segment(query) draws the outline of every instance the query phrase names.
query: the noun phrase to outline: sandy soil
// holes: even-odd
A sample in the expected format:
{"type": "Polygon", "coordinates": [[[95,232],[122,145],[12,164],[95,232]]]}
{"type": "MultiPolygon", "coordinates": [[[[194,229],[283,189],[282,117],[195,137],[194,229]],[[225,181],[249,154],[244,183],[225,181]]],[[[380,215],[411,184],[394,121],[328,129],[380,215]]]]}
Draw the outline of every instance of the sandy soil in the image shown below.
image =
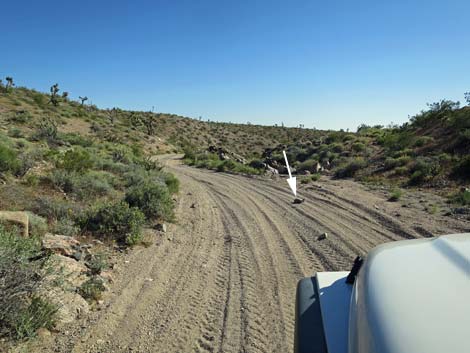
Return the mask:
{"type": "Polygon", "coordinates": [[[304,203],[295,206],[287,184],[283,179],[271,180],[218,173],[182,166],[176,157],[167,156],[162,161],[181,179],[181,190],[177,206],[178,223],[170,225],[164,237],[148,248],[138,248],[126,255],[118,265],[115,283],[105,299],[105,306],[46,341],[42,348],[37,347],[31,351],[47,352],[291,352],[293,345],[295,293],[297,280],[318,271],[348,270],[356,255],[365,253],[377,244],[391,241],[470,230],[470,221],[460,221],[387,202],[384,196],[367,191],[365,187],[351,181],[337,181],[327,180],[300,187],[298,196],[306,198],[304,203]],[[318,235],[328,232],[328,239],[318,241],[318,235]]]}

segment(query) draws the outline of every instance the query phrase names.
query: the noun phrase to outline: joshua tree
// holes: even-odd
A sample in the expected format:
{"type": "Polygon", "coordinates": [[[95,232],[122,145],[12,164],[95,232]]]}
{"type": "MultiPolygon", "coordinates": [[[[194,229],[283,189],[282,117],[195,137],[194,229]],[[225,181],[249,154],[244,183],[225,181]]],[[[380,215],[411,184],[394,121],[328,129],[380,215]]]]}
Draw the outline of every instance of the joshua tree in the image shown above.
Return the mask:
{"type": "Polygon", "coordinates": [[[58,83],[52,85],[50,89],[51,94],[49,103],[51,103],[55,106],[58,106],[60,101],[59,102],[59,97],[58,93],[60,89],[58,83]]]}
{"type": "Polygon", "coordinates": [[[86,97],[83,97],[79,96],[79,98],[81,101],[81,105],[84,105],[84,102],[88,100],[88,97],[84,96],[86,97]]]}
{"type": "Polygon", "coordinates": [[[68,98],[69,93],[65,91],[65,92],[62,93],[62,98],[65,100],[69,99],[68,98]]]}
{"type": "Polygon", "coordinates": [[[156,120],[154,114],[148,114],[143,120],[143,122],[147,131],[147,134],[151,136],[154,135],[155,131],[155,126],[156,120]]]}
{"type": "Polygon", "coordinates": [[[134,113],[136,112],[131,112],[129,118],[130,121],[132,126],[135,128],[141,125],[142,124],[142,120],[139,114],[134,113]]]}
{"type": "Polygon", "coordinates": [[[111,123],[112,124],[114,125],[115,118],[116,118],[118,113],[118,109],[114,107],[110,110],[108,109],[106,112],[111,123]]]}
{"type": "Polygon", "coordinates": [[[470,105],[470,92],[466,92],[465,95],[464,93],[465,99],[468,105],[470,105]]]}
{"type": "Polygon", "coordinates": [[[6,84],[7,85],[3,86],[3,83],[0,79],[0,87],[3,88],[4,86],[4,91],[7,92],[14,86],[15,86],[14,82],[12,77],[7,77],[5,78],[6,82],[6,84]]]}

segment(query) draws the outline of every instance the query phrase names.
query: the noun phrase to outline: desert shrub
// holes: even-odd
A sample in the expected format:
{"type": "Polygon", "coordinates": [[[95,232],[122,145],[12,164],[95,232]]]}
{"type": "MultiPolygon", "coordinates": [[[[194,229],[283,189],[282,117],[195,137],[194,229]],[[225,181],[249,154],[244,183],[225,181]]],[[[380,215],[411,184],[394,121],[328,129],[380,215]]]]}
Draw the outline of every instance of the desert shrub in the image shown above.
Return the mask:
{"type": "Polygon", "coordinates": [[[80,206],[67,200],[57,199],[50,197],[45,196],[41,196],[37,198],[35,203],[33,207],[33,210],[36,214],[51,220],[76,219],[81,217],[83,213],[83,208],[80,206]]]}
{"type": "Polygon", "coordinates": [[[13,113],[8,120],[15,123],[22,124],[29,122],[32,118],[32,116],[30,112],[25,110],[20,110],[13,113]]]}
{"type": "Polygon", "coordinates": [[[335,172],[335,176],[338,178],[344,178],[353,177],[359,170],[364,168],[367,166],[367,162],[362,158],[354,158],[348,162],[338,167],[335,172]]]}
{"type": "Polygon", "coordinates": [[[265,164],[262,160],[258,159],[252,159],[254,160],[250,161],[249,166],[256,169],[263,169],[265,168],[265,164]]]}
{"type": "Polygon", "coordinates": [[[297,166],[297,170],[301,172],[304,171],[314,171],[316,164],[317,166],[318,161],[313,159],[309,159],[305,161],[298,164],[297,166]]]}
{"type": "Polygon", "coordinates": [[[7,172],[17,173],[16,172],[20,165],[20,163],[17,157],[17,153],[12,149],[6,146],[0,144],[0,173],[7,172]]]}
{"type": "Polygon", "coordinates": [[[245,165],[241,163],[236,163],[235,168],[232,170],[236,173],[247,174],[254,175],[261,174],[259,173],[263,172],[258,169],[253,168],[247,165],[245,165]]]}
{"type": "Polygon", "coordinates": [[[236,166],[236,162],[230,159],[229,160],[221,161],[217,166],[217,171],[222,172],[226,171],[230,171],[234,170],[236,166]]]}
{"type": "Polygon", "coordinates": [[[82,136],[82,135],[75,133],[64,133],[66,134],[61,134],[61,140],[72,145],[77,145],[83,147],[89,147],[93,145],[93,141],[90,139],[82,136]]]}
{"type": "Polygon", "coordinates": [[[451,202],[462,205],[466,206],[470,205],[470,190],[466,189],[465,190],[458,192],[451,196],[451,202]]]}
{"type": "Polygon", "coordinates": [[[110,179],[106,176],[97,172],[90,172],[86,174],[79,174],[76,172],[70,172],[59,169],[55,169],[48,178],[53,184],[55,186],[64,192],[76,195],[79,199],[90,198],[95,198],[109,194],[113,189],[109,182],[110,179]]]}
{"type": "Polygon", "coordinates": [[[53,120],[49,118],[47,119],[42,120],[38,127],[36,132],[33,137],[38,140],[45,140],[49,143],[52,144],[57,143],[58,139],[58,134],[57,123],[53,120]]]}
{"type": "Polygon", "coordinates": [[[403,167],[399,167],[395,168],[394,173],[394,174],[399,176],[404,175],[406,175],[408,172],[408,168],[404,166],[403,167]]]}
{"type": "Polygon", "coordinates": [[[83,298],[90,302],[100,300],[102,297],[102,292],[106,290],[102,279],[97,276],[94,276],[82,284],[79,289],[78,292],[83,298]]]}
{"type": "Polygon", "coordinates": [[[126,202],[132,207],[136,207],[144,213],[148,220],[156,217],[167,220],[173,220],[173,210],[174,204],[166,184],[148,181],[144,181],[130,187],[127,191],[125,197],[126,202]]]}
{"type": "Polygon", "coordinates": [[[382,144],[387,150],[392,151],[396,151],[405,149],[413,145],[415,138],[414,134],[410,131],[406,130],[400,130],[394,129],[390,130],[378,139],[378,142],[382,144]]]}
{"type": "Polygon", "coordinates": [[[29,230],[30,236],[36,237],[40,237],[44,235],[48,230],[48,225],[45,219],[31,212],[27,212],[29,221],[29,230]]]}
{"type": "Polygon", "coordinates": [[[51,327],[56,309],[49,304],[36,296],[37,291],[47,258],[42,252],[40,242],[36,237],[25,238],[5,230],[0,224],[0,336],[14,336],[21,338],[32,337],[39,327],[51,327]]]}
{"type": "Polygon", "coordinates": [[[455,177],[460,178],[465,180],[469,180],[470,178],[470,156],[467,155],[461,159],[453,169],[451,174],[455,177]]]}
{"type": "Polygon", "coordinates": [[[313,181],[318,181],[321,177],[321,175],[319,174],[311,174],[313,175],[306,176],[301,178],[300,181],[301,184],[307,184],[313,181]]]}
{"type": "Polygon", "coordinates": [[[386,170],[390,170],[395,168],[398,167],[403,166],[407,164],[411,161],[411,157],[407,156],[400,156],[402,157],[394,158],[388,157],[384,162],[384,167],[386,170]]]}
{"type": "Polygon", "coordinates": [[[176,176],[170,173],[165,173],[167,172],[161,174],[165,183],[167,187],[169,192],[172,194],[177,193],[179,190],[180,183],[176,176]]]}
{"type": "Polygon", "coordinates": [[[100,273],[108,268],[107,255],[104,253],[96,253],[98,254],[93,254],[90,259],[86,264],[92,274],[95,275],[100,274],[100,273]]]}
{"type": "Polygon", "coordinates": [[[196,151],[191,147],[186,147],[183,149],[184,155],[183,159],[195,160],[196,156],[196,151]]]}
{"type": "Polygon", "coordinates": [[[91,158],[89,153],[85,150],[79,149],[72,149],[74,150],[69,150],[58,160],[57,165],[58,168],[63,169],[69,172],[84,172],[89,169],[93,166],[93,162],[91,158]]]}
{"type": "Polygon", "coordinates": [[[82,229],[89,231],[99,236],[106,237],[110,237],[121,243],[127,243],[129,239],[139,238],[141,235],[141,229],[146,217],[137,207],[129,207],[128,203],[122,201],[120,202],[107,202],[96,206],[89,210],[81,220],[82,229]]]}
{"type": "Polygon", "coordinates": [[[74,236],[80,233],[80,229],[75,223],[73,220],[66,218],[62,218],[54,225],[53,230],[54,234],[59,234],[67,236],[74,236]]]}
{"type": "Polygon", "coordinates": [[[351,147],[354,152],[363,152],[366,148],[365,144],[360,142],[354,142],[351,147]]]}
{"type": "Polygon", "coordinates": [[[330,145],[330,149],[335,153],[339,153],[343,152],[344,148],[344,145],[343,145],[339,143],[334,143],[330,145]]]}
{"type": "Polygon", "coordinates": [[[415,140],[414,145],[416,147],[421,147],[427,144],[432,141],[433,141],[433,138],[429,136],[422,136],[420,137],[419,137],[415,140]]]}
{"type": "Polygon", "coordinates": [[[49,329],[53,329],[55,322],[55,318],[58,308],[57,306],[43,299],[38,296],[34,296],[31,300],[30,304],[25,308],[19,311],[19,313],[14,317],[13,326],[16,338],[21,339],[30,338],[35,336],[38,329],[43,327],[49,329]]]}
{"type": "Polygon", "coordinates": [[[398,189],[393,189],[390,194],[389,201],[398,201],[402,196],[402,190],[398,189]]]}
{"type": "Polygon", "coordinates": [[[441,170],[441,166],[437,160],[429,157],[421,157],[416,160],[411,169],[411,176],[409,182],[412,185],[417,185],[429,181],[439,174],[441,170]]]}
{"type": "Polygon", "coordinates": [[[15,138],[20,138],[24,137],[22,130],[19,129],[15,127],[13,128],[11,128],[8,132],[8,136],[15,138]]]}

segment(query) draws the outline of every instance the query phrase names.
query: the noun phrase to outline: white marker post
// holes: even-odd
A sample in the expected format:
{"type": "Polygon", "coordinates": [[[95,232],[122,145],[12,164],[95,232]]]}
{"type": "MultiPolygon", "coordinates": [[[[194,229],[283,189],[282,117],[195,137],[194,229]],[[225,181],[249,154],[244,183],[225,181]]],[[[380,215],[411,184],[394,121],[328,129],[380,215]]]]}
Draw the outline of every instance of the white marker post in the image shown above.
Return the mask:
{"type": "Polygon", "coordinates": [[[291,172],[286,154],[284,150],[283,149],[283,154],[285,159],[287,170],[288,170],[289,178],[287,181],[295,197],[296,195],[296,177],[292,177],[291,172]]]}

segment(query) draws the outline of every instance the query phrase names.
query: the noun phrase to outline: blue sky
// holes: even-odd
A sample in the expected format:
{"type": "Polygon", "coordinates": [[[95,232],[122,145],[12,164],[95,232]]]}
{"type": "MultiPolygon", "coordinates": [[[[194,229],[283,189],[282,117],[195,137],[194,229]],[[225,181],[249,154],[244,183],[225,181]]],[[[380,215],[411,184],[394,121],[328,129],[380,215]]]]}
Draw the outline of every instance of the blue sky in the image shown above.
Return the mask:
{"type": "Polygon", "coordinates": [[[150,110],[154,105],[156,110],[212,120],[271,124],[283,122],[287,125],[337,129],[346,128],[355,129],[360,123],[377,124],[400,123],[426,107],[426,103],[445,98],[463,101],[463,93],[470,90],[470,43],[469,28],[470,0],[424,1],[334,1],[295,0],[289,1],[224,0],[108,1],[18,1],[1,2],[2,32],[0,39],[0,76],[12,75],[18,84],[44,91],[56,82],[74,98],[86,94],[93,103],[101,107],[117,106],[129,109],[150,110]]]}

